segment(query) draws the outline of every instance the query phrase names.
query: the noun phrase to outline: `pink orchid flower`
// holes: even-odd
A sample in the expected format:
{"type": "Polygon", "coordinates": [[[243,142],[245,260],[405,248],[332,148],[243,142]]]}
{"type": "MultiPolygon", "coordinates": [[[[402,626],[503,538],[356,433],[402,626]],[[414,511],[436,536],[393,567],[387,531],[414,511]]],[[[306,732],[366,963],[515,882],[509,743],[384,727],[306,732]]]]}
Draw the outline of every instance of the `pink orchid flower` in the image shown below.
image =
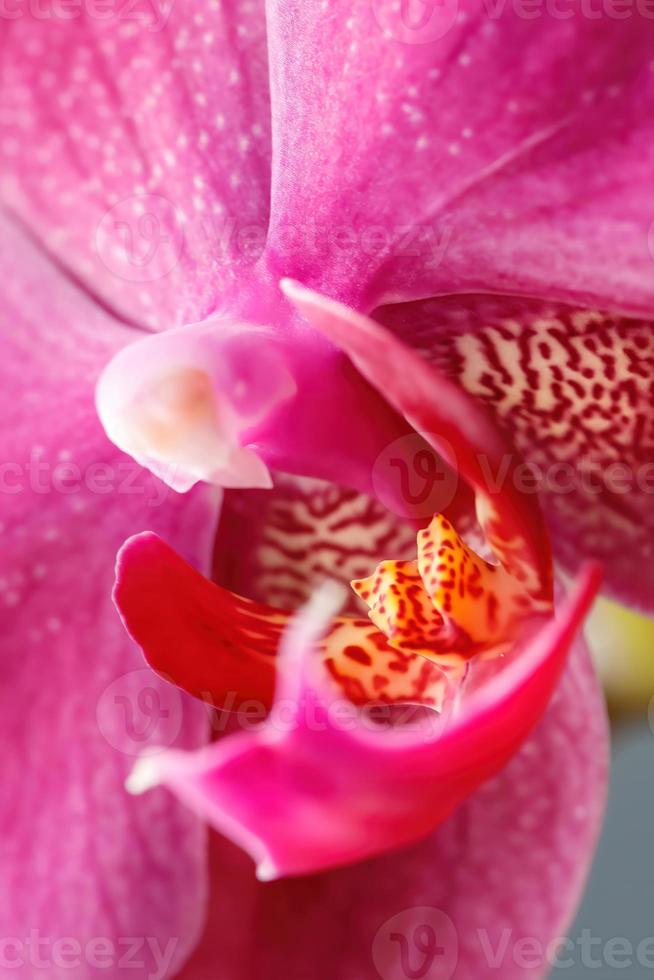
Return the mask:
{"type": "Polygon", "coordinates": [[[269,977],[407,978],[407,954],[436,958],[419,930],[426,920],[445,939],[439,977],[478,978],[494,966],[505,980],[547,971],[547,944],[567,926],[583,884],[603,805],[607,747],[602,700],[578,630],[597,588],[599,558],[608,590],[642,609],[654,608],[645,568],[652,551],[651,481],[654,272],[649,251],[654,49],[649,22],[605,16],[524,16],[518,6],[444,2],[415,20],[389,0],[365,2],[219,2],[204,7],[132,5],[130,11],[22,14],[6,22],[0,87],[3,297],[3,606],[5,763],[0,876],[4,894],[1,976],[108,976],[129,964],[133,977],[269,977]],[[211,713],[202,701],[241,712],[252,702],[264,709],[259,723],[209,742],[211,713]],[[296,618],[291,615],[325,577],[352,581],[370,616],[320,590],[296,618]],[[421,472],[441,477],[427,514],[399,478],[421,472]],[[576,581],[553,613],[553,553],[576,581]],[[507,931],[537,943],[536,964],[500,946],[507,931]],[[111,602],[114,557],[121,547],[115,594],[130,640],[111,602]],[[208,862],[205,821],[217,828],[208,862]]]}

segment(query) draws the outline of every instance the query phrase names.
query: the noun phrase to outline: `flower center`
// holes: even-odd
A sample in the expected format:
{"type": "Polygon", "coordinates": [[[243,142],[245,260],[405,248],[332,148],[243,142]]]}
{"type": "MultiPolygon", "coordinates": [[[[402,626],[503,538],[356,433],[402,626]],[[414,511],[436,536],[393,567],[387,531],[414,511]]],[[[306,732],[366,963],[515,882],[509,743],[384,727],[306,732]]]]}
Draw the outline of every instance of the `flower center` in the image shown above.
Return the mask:
{"type": "Polygon", "coordinates": [[[383,561],[371,576],[350,582],[353,590],[369,606],[369,619],[384,633],[391,647],[407,653],[417,653],[444,666],[455,666],[479,653],[489,657],[499,656],[512,645],[522,624],[531,615],[549,613],[552,606],[530,592],[524,575],[514,573],[501,564],[492,564],[475,553],[459,536],[446,518],[436,514],[429,526],[417,534],[417,559],[409,561],[383,561]]]}

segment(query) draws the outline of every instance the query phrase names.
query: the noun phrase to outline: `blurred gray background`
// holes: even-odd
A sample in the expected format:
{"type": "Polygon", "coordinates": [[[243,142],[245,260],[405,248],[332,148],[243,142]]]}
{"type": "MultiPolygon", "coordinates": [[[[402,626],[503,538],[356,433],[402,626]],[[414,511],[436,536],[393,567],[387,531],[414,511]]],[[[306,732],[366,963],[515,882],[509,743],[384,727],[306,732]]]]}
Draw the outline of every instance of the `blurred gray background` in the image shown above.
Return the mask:
{"type": "Polygon", "coordinates": [[[575,964],[556,967],[551,971],[551,980],[582,980],[620,977],[636,980],[654,977],[654,738],[645,714],[641,717],[620,724],[614,736],[612,774],[607,816],[596,860],[576,923],[569,935],[575,942],[575,951],[561,954],[563,964],[567,955],[575,964]],[[646,955],[638,956],[638,943],[652,936],[646,955]],[[604,945],[613,938],[626,940],[628,944],[614,943],[606,956],[604,945]],[[587,930],[586,954],[582,955],[583,930],[587,930]],[[630,957],[628,943],[632,945],[633,951],[630,957]]]}

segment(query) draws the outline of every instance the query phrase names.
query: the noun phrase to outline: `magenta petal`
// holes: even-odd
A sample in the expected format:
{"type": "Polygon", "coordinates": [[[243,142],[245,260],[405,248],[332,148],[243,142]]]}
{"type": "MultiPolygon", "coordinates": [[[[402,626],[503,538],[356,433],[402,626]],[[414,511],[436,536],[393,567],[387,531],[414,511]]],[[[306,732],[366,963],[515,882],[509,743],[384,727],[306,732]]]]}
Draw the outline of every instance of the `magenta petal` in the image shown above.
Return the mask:
{"type": "Polygon", "coordinates": [[[269,204],[270,126],[265,14],[260,0],[210,4],[197,11],[192,3],[135,1],[123,6],[84,4],[68,14],[46,4],[33,13],[32,8],[4,21],[1,132],[3,148],[2,199],[65,265],[119,313],[153,329],[198,320],[214,309],[223,290],[234,282],[238,268],[253,261],[265,238],[269,204]]]}
{"type": "MultiPolygon", "coordinates": [[[[125,633],[110,599],[116,550],[127,535],[149,526],[167,536],[189,560],[206,570],[215,526],[216,503],[202,491],[180,499],[109,445],[93,412],[93,383],[105,360],[129,339],[129,332],[96,308],[54,272],[33,247],[3,223],[0,236],[3,283],[1,321],[2,488],[0,598],[3,676],[1,702],[3,792],[0,807],[0,895],[4,937],[17,937],[19,956],[46,959],[54,976],[55,955],[64,958],[59,973],[78,978],[114,974],[127,937],[151,937],[151,945],[141,947],[142,966],[131,971],[135,978],[153,977],[157,952],[169,958],[168,971],[183,963],[202,926],[206,890],[205,837],[201,824],[163,792],[138,801],[125,794],[123,783],[137,753],[156,743],[193,748],[205,742],[207,724],[203,708],[186,699],[146,668],[139,651],[125,633]],[[36,936],[45,943],[36,951],[24,945],[36,936]],[[69,937],[73,943],[61,949],[53,944],[69,937]],[[88,945],[103,936],[105,944],[88,945]]],[[[5,975],[41,975],[28,968],[5,975]]],[[[9,960],[16,948],[3,947],[9,960]]]]}
{"type": "Polygon", "coordinates": [[[443,822],[472,791],[503,768],[542,715],[558,681],[571,644],[599,585],[596,570],[588,569],[556,619],[549,622],[502,671],[486,685],[464,697],[464,705],[449,716],[422,716],[403,729],[380,729],[342,700],[315,666],[312,647],[331,616],[328,600],[319,593],[290,629],[285,644],[286,670],[280,671],[280,684],[271,713],[259,730],[227,739],[190,754],[173,751],[140,760],[130,779],[130,787],[138,792],[163,782],[216,827],[247,850],[257,862],[257,875],[264,880],[317,870],[360,860],[422,837],[443,822]]]}
{"type": "MultiPolygon", "coordinates": [[[[363,863],[313,876],[256,884],[249,862],[228,843],[215,836],[212,849],[212,921],[180,980],[213,980],[215,963],[220,961],[224,980],[245,980],[253,974],[299,980],[309,976],[321,980],[379,980],[378,965],[384,980],[404,980],[406,974],[398,960],[403,942],[389,935],[403,936],[414,955],[411,964],[418,969],[425,958],[418,955],[414,930],[422,923],[433,924],[445,950],[433,963],[434,977],[449,976],[447,969],[456,965],[455,980],[479,980],[495,974],[503,980],[524,980],[547,975],[544,953],[552,960],[551,940],[566,933],[577,904],[594,849],[605,797],[608,750],[608,733],[603,699],[585,648],[577,642],[557,690],[541,722],[505,769],[473,794],[435,833],[414,845],[363,863]],[[223,886],[228,875],[231,887],[229,896],[223,886]]],[[[564,963],[569,952],[560,951],[564,963]]]]}
{"type": "Polygon", "coordinates": [[[527,18],[517,6],[497,4],[491,13],[482,1],[412,4],[381,0],[356,5],[340,0],[326,7],[295,0],[270,4],[273,126],[277,141],[272,180],[271,255],[278,271],[361,307],[469,289],[516,292],[587,301],[641,312],[654,309],[652,262],[647,246],[650,223],[653,146],[654,47],[650,25],[638,17],[587,16],[577,3],[569,4],[564,17],[549,16],[543,7],[527,18]]]}

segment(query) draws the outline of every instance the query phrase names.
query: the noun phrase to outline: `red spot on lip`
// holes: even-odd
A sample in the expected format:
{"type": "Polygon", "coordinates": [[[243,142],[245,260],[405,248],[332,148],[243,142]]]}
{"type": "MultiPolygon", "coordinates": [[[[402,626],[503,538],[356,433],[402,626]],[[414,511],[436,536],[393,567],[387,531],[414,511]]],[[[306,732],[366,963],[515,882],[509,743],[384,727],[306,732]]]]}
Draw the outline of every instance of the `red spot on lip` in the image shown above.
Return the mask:
{"type": "Polygon", "coordinates": [[[371,666],[372,660],[370,656],[362,647],[354,645],[348,645],[344,650],[344,655],[350,659],[364,666],[371,666]]]}

